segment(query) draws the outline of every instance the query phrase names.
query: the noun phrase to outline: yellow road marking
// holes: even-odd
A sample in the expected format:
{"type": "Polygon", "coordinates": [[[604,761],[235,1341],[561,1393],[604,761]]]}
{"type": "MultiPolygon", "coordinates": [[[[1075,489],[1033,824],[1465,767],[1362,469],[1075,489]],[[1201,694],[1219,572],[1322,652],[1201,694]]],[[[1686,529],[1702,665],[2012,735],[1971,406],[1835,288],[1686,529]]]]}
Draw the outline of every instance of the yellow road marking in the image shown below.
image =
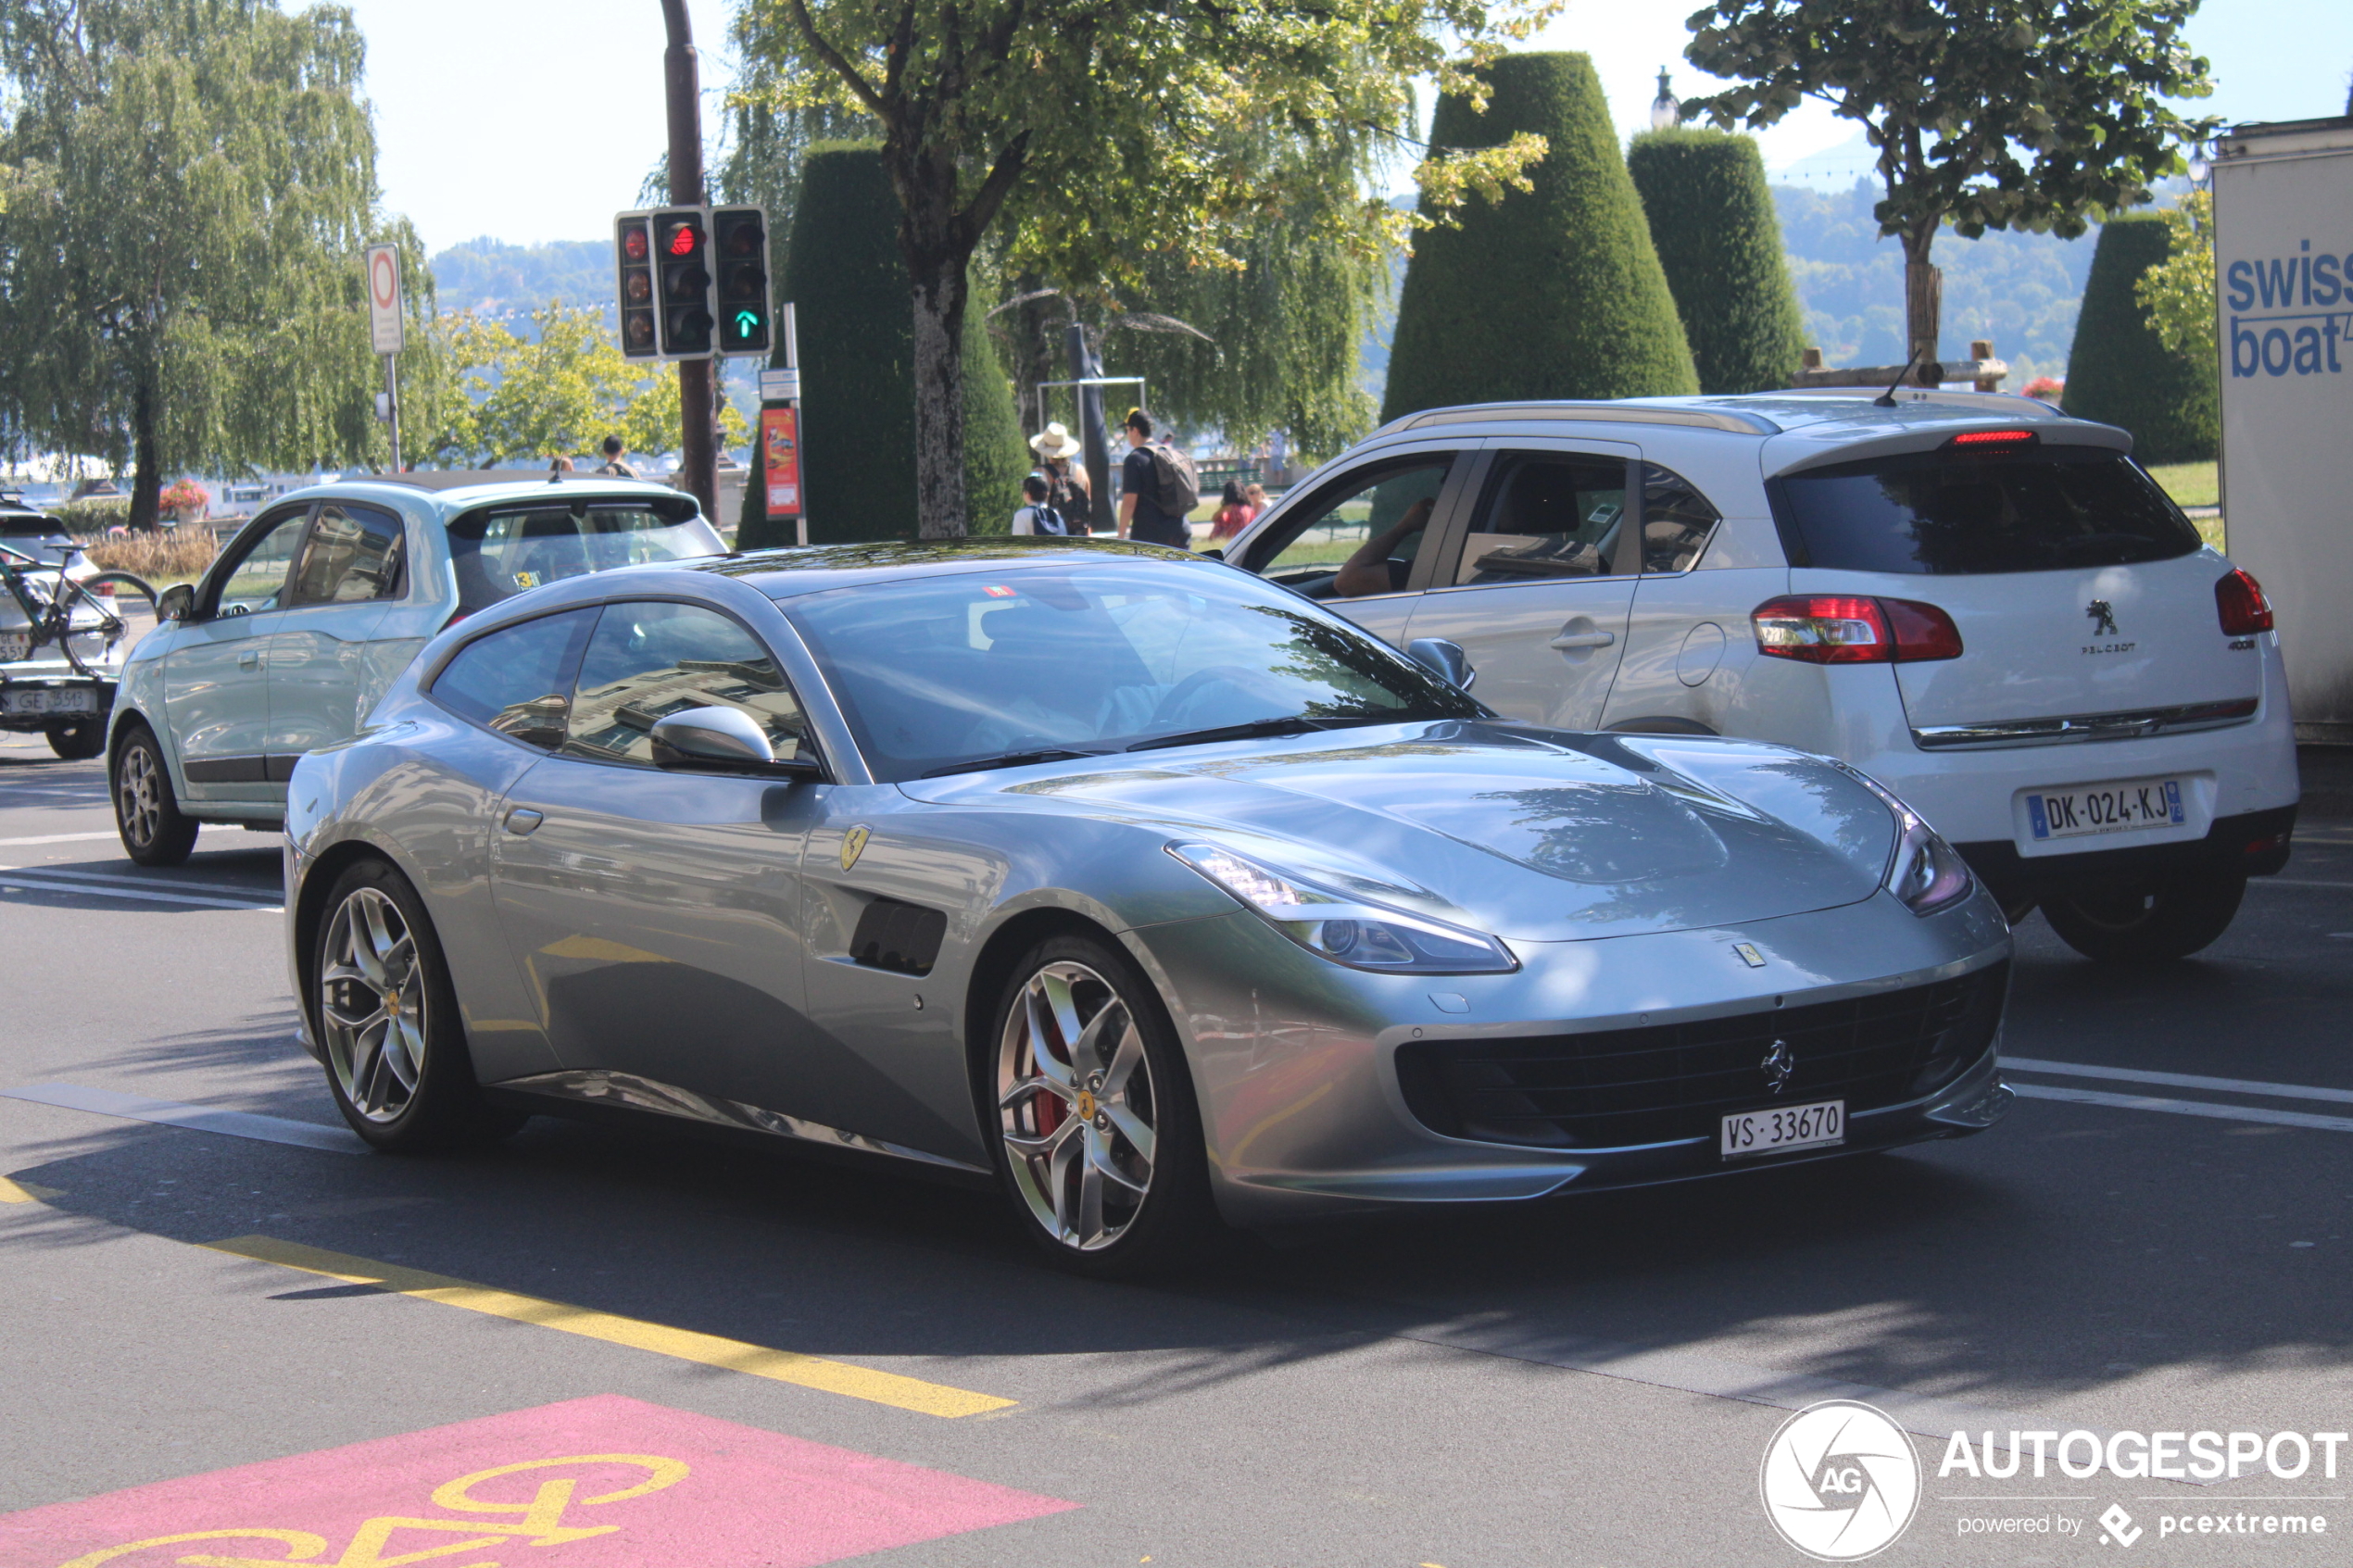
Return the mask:
{"type": "Polygon", "coordinates": [[[0,1203],[16,1204],[29,1203],[62,1196],[58,1190],[37,1185],[19,1184],[4,1176],[0,1176],[0,1203]]]}
{"type": "Polygon", "coordinates": [[[207,1244],[211,1249],[356,1284],[376,1285],[384,1290],[698,1363],[935,1416],[957,1417],[1009,1408],[1014,1401],[847,1363],[597,1311],[259,1236],[246,1236],[207,1244]]]}

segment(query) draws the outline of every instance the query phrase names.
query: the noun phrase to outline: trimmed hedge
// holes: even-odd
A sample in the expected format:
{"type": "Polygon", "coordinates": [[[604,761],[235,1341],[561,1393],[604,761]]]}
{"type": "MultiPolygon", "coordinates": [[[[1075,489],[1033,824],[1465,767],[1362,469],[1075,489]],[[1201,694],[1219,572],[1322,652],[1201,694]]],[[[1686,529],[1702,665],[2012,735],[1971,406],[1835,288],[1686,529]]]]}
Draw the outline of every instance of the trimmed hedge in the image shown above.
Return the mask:
{"type": "Polygon", "coordinates": [[[1539,53],[1504,56],[1486,70],[1493,90],[1484,116],[1456,94],[1440,98],[1430,139],[1437,148],[1491,147],[1523,131],[1544,135],[1549,151],[1530,171],[1533,188],[1465,207],[1458,225],[1421,232],[1403,284],[1383,410],[1384,420],[1431,407],[1494,400],[1604,398],[1693,393],[1698,386],[1690,350],[1590,58],[1583,54],[1539,53]]]}
{"type": "Polygon", "coordinates": [[[1638,134],[1628,154],[1629,171],[1641,196],[1651,235],[1688,340],[1703,393],[1738,394],[1787,388],[1805,348],[1803,314],[1786,263],[1780,228],[1755,140],[1712,130],[1672,129],[1638,134]]]}
{"type": "MultiPolygon", "coordinates": [[[[799,202],[791,220],[781,295],[795,302],[804,400],[799,410],[804,495],[812,544],[914,537],[917,533],[911,289],[897,241],[900,209],[875,147],[836,143],[812,146],[803,163],[799,202]]],[[[1009,386],[979,308],[967,311],[964,345],[968,521],[973,533],[1004,533],[1020,501],[1020,481],[1031,466],[1009,386]]],[[[791,533],[761,520],[746,522],[737,538],[741,548],[791,544],[791,533]]]]}
{"type": "Polygon", "coordinates": [[[2140,212],[2120,216],[2101,227],[2081,307],[2063,395],[2063,408],[2071,415],[2123,427],[2134,436],[2134,457],[2152,464],[2212,460],[2219,453],[2220,428],[2218,370],[2168,352],[2133,294],[2140,277],[2170,255],[2170,232],[2156,212],[2140,212]]]}

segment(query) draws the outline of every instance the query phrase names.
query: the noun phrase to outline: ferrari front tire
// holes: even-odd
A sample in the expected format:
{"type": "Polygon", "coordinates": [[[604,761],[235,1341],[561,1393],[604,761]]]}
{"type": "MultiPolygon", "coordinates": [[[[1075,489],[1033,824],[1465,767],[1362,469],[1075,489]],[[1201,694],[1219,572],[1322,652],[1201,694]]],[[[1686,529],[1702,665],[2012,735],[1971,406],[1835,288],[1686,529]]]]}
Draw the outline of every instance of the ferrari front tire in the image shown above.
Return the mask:
{"type": "Polygon", "coordinates": [[[1073,934],[1052,936],[1030,949],[1015,965],[996,1006],[988,1085],[998,1172],[1023,1229],[1061,1265],[1082,1273],[1110,1278],[1161,1272],[1184,1262],[1215,1229],[1200,1123],[1183,1049],[1157,993],[1132,960],[1107,940],[1073,934]]]}

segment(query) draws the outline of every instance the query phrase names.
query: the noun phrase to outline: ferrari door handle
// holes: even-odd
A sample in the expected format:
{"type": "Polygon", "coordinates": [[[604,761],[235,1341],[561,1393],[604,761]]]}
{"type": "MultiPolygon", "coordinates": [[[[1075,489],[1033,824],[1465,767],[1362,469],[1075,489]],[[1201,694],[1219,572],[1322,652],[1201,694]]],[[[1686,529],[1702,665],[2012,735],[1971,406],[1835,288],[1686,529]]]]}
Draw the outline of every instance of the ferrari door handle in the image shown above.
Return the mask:
{"type": "Polygon", "coordinates": [[[1553,649],[1566,651],[1597,648],[1613,645],[1616,640],[1615,633],[1607,631],[1592,631],[1580,633],[1565,633],[1551,639],[1548,645],[1553,649]]]}
{"type": "Polygon", "coordinates": [[[256,649],[245,649],[240,651],[237,657],[237,664],[239,669],[253,669],[258,667],[259,659],[259,652],[256,649]]]}
{"type": "Polygon", "coordinates": [[[518,835],[527,835],[538,827],[544,821],[544,814],[535,809],[519,807],[510,811],[504,821],[504,826],[509,833],[518,835]]]}

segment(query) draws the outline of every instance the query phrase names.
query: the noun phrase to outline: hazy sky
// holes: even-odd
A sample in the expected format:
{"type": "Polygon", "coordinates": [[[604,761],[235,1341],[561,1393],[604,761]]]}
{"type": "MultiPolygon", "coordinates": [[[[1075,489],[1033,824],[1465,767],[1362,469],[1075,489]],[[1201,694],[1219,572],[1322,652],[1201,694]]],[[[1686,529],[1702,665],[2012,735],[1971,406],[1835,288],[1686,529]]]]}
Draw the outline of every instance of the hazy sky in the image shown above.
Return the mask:
{"type": "MultiPolygon", "coordinates": [[[[517,0],[348,0],[367,37],[385,205],[409,216],[432,248],[484,234],[515,242],[601,237],[612,212],[628,207],[664,144],[661,82],[663,35],[659,0],[577,0],[528,6],[517,0]]],[[[2346,0],[2208,0],[2190,30],[2194,44],[2214,62],[2218,93],[2192,109],[2237,120],[2294,119],[2343,113],[2353,64],[2353,4],[2346,0]]],[[[1667,65],[1682,95],[1706,91],[1705,81],[1680,57],[1694,0],[1572,0],[1563,18],[1530,47],[1585,50],[1593,56],[1617,122],[1628,132],[1645,125],[1659,66],[1667,65]]],[[[719,100],[733,70],[725,31],[731,0],[687,0],[701,56],[707,132],[719,126],[719,100]]],[[[1767,158],[1777,167],[1848,141],[1854,127],[1810,103],[1764,137],[1767,158]]]]}

